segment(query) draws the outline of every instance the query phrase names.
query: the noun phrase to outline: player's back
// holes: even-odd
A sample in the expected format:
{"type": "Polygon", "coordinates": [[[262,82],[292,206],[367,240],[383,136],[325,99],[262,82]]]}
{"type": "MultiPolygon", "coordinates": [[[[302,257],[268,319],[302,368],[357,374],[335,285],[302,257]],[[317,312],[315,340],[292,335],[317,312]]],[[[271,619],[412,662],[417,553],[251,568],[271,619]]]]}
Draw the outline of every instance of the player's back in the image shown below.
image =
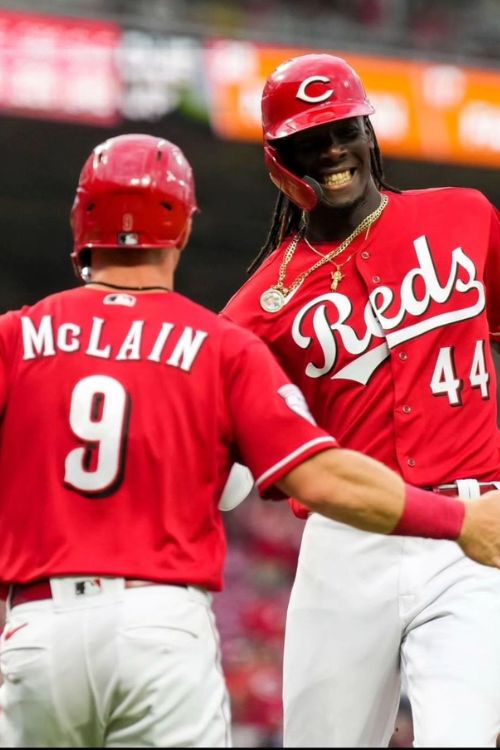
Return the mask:
{"type": "Polygon", "coordinates": [[[0,318],[0,402],[4,408],[1,434],[0,471],[2,478],[1,516],[4,521],[0,557],[3,579],[21,581],[52,575],[95,573],[174,582],[181,581],[219,588],[221,562],[225,552],[223,531],[216,505],[230,465],[227,415],[222,405],[220,373],[221,323],[217,316],[176,293],[124,294],[82,288],[63,292],[0,318]]]}

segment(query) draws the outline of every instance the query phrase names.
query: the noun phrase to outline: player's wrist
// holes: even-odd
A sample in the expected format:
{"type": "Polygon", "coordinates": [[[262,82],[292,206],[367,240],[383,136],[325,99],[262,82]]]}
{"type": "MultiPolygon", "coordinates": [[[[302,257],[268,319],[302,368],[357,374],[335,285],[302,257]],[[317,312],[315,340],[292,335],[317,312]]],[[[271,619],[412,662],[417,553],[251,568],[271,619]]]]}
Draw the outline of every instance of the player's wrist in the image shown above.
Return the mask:
{"type": "Polygon", "coordinates": [[[463,528],[465,513],[465,503],[459,499],[424,490],[407,484],[405,488],[405,503],[402,514],[391,535],[414,536],[437,539],[458,540],[463,528]]]}

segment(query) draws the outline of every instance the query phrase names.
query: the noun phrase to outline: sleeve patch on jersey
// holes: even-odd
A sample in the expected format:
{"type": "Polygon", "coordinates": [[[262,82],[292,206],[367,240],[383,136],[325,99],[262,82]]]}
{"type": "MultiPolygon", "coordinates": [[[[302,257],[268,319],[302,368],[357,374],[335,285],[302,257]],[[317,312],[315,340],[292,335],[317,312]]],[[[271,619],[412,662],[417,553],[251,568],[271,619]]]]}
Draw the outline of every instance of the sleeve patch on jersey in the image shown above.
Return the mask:
{"type": "Polygon", "coordinates": [[[310,411],[304,396],[299,388],[292,384],[287,384],[278,389],[279,395],[283,398],[287,405],[291,410],[311,423],[311,424],[316,425],[316,423],[310,411]]]}

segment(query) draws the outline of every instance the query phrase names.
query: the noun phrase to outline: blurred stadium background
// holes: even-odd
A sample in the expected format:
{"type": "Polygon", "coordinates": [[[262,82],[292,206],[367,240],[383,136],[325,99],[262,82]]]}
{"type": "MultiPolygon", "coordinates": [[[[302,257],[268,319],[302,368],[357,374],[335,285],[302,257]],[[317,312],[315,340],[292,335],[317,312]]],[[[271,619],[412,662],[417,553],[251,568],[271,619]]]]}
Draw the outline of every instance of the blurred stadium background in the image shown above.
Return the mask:
{"type": "MultiPolygon", "coordinates": [[[[458,184],[479,188],[500,207],[500,0],[234,0],[0,0],[0,247],[1,251],[0,312],[29,303],[41,296],[75,284],[69,260],[71,242],[68,217],[80,168],[94,145],[108,137],[127,132],[153,133],[178,143],[194,166],[200,208],[187,256],[178,274],[177,289],[218,311],[246,276],[245,269],[265,238],[276,193],[264,170],[260,141],[259,100],[265,78],[277,64],[295,54],[322,49],[344,57],[358,68],[377,111],[373,119],[382,147],[388,180],[403,189],[458,184]]],[[[281,747],[281,654],[284,618],[302,527],[283,505],[270,506],[249,501],[226,517],[230,546],[226,570],[226,589],[215,601],[223,643],[224,663],[232,697],[236,747],[281,747]]],[[[412,740],[411,717],[404,696],[392,745],[408,748],[412,740]]]]}

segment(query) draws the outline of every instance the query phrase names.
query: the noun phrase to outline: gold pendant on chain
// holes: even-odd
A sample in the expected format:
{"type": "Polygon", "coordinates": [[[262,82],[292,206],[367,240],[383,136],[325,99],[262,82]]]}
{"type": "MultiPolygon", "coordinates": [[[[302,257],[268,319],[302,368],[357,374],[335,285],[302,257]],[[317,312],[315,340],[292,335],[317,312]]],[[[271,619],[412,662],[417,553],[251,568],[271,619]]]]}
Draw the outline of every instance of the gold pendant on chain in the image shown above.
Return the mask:
{"type": "Polygon", "coordinates": [[[338,286],[340,282],[344,277],[344,275],[338,268],[333,272],[331,274],[332,281],[331,284],[331,289],[332,291],[336,291],[338,286]]]}
{"type": "Polygon", "coordinates": [[[270,313],[278,312],[285,305],[285,296],[279,289],[271,288],[262,293],[260,299],[260,303],[263,310],[270,313]]]}
{"type": "Polygon", "coordinates": [[[260,306],[265,312],[274,313],[280,311],[286,303],[288,303],[294,293],[311,274],[326,263],[333,262],[337,269],[331,273],[331,291],[335,292],[344,276],[340,269],[351,259],[352,255],[340,265],[334,263],[333,258],[344,252],[358,235],[366,229],[366,239],[372,224],[379,219],[388,202],[388,197],[384,193],[381,197],[378,208],[364,218],[361,222],[339,246],[325,256],[313,247],[302,230],[296,233],[286,250],[280,266],[277,284],[264,291],[260,298],[260,306]],[[311,250],[322,257],[307,270],[302,272],[289,287],[284,287],[287,268],[294,256],[298,243],[302,237],[311,250]]]}

